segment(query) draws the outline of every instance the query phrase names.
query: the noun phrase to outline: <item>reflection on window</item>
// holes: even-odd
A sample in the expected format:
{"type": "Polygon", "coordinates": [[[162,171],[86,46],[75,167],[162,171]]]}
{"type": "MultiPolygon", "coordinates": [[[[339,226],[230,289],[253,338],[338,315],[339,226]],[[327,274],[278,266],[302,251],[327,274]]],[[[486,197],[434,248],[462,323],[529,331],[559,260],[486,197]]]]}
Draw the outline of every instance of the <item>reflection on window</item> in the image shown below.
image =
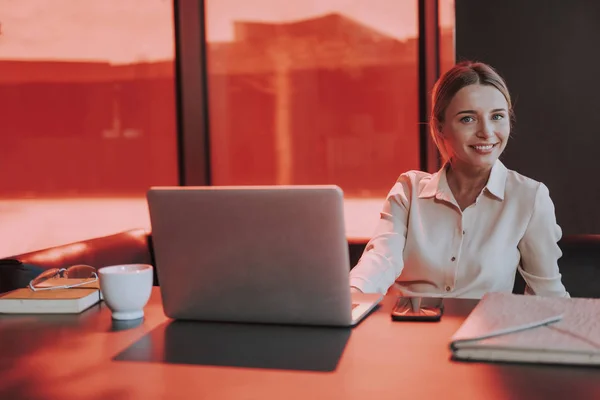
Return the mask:
{"type": "MultiPolygon", "coordinates": [[[[350,218],[375,222],[383,198],[402,171],[419,168],[418,113],[418,28],[417,1],[374,0],[370,1],[330,0],[319,2],[264,0],[248,2],[241,0],[206,0],[211,158],[214,184],[337,184],[344,190],[347,200],[357,199],[354,204],[349,204],[350,218]],[[369,205],[367,210],[359,205],[369,205]]],[[[372,229],[357,227],[354,235],[370,236],[372,229]]]]}
{"type": "Polygon", "coordinates": [[[357,1],[334,2],[328,7],[297,3],[297,13],[292,5],[274,0],[261,2],[265,18],[236,7],[241,1],[207,1],[211,138],[213,157],[212,171],[215,184],[260,183],[278,184],[333,183],[340,185],[348,195],[364,197],[383,196],[401,171],[418,167],[416,5],[411,2],[378,1],[357,7],[357,1]]]}
{"type": "Polygon", "coordinates": [[[449,70],[455,63],[455,0],[439,0],[439,5],[438,14],[440,33],[439,41],[440,45],[440,74],[442,74],[449,70]]]}
{"type": "Polygon", "coordinates": [[[177,184],[177,174],[173,56],[172,2],[161,0],[107,0],[90,2],[77,0],[5,0],[0,5],[2,33],[0,37],[0,107],[3,111],[0,149],[2,193],[0,200],[0,256],[8,256],[44,247],[149,225],[144,197],[147,186],[177,184]]]}

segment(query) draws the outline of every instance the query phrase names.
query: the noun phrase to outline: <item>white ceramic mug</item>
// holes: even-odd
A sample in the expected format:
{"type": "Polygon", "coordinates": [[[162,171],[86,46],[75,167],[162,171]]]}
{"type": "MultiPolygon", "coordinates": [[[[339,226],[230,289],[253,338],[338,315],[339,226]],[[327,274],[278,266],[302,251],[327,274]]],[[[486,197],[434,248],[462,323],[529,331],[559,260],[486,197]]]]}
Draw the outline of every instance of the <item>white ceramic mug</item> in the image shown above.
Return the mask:
{"type": "Polygon", "coordinates": [[[105,302],[112,312],[112,318],[118,320],[130,320],[142,318],[145,315],[143,310],[149,299],[153,284],[153,266],[146,264],[125,264],[103,267],[98,270],[100,288],[105,302]]]}

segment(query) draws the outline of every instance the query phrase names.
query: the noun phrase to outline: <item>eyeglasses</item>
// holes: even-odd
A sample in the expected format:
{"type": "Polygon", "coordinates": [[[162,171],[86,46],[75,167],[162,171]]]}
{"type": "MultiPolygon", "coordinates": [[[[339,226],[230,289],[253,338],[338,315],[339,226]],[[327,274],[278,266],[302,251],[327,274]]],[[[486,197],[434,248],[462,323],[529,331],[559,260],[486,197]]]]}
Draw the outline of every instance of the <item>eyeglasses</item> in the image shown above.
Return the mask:
{"type": "Polygon", "coordinates": [[[71,288],[92,283],[98,280],[98,276],[95,268],[88,265],[75,265],[67,268],[57,268],[49,269],[30,281],[29,288],[33,291],[50,290],[71,288]]]}

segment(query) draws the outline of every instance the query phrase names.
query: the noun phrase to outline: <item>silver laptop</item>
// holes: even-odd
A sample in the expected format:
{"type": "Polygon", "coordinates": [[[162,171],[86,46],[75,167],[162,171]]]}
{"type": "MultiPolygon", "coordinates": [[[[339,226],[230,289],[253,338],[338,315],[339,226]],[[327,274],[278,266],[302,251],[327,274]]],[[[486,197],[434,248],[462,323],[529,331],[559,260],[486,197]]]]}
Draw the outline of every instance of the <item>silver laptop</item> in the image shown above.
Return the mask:
{"type": "Polygon", "coordinates": [[[152,187],[147,194],[157,271],[165,314],[173,319],[337,326],[354,326],[378,304],[383,295],[363,294],[351,295],[349,285],[349,253],[345,232],[342,191],[338,186],[319,185],[315,186],[152,187]]]}

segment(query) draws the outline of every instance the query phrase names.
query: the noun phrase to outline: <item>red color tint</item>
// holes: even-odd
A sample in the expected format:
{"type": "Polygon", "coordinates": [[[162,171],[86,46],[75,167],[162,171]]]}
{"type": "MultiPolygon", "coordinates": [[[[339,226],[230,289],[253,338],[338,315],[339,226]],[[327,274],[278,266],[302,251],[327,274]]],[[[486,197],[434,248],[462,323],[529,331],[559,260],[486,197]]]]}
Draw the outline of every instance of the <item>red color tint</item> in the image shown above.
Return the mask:
{"type": "Polygon", "coordinates": [[[173,51],[173,12],[171,3],[160,0],[108,0],[100,2],[83,2],[76,0],[22,0],[4,2],[0,7],[2,18],[0,41],[0,107],[1,113],[0,180],[1,184],[0,207],[0,257],[138,227],[147,227],[148,220],[144,196],[149,185],[177,185],[176,114],[173,51]]]}
{"type": "MultiPolygon", "coordinates": [[[[353,2],[332,1],[329,12],[315,16],[305,16],[307,5],[297,7],[298,13],[294,15],[294,7],[280,6],[277,1],[263,2],[264,12],[270,16],[270,22],[261,22],[257,15],[249,22],[236,20],[239,10],[220,7],[217,1],[207,1],[208,55],[212,164],[213,184],[337,184],[343,188],[348,197],[384,197],[401,172],[419,167],[417,90],[418,82],[416,24],[412,25],[412,32],[401,37],[385,32],[390,14],[397,15],[397,26],[409,17],[416,22],[416,3],[378,1],[363,9],[361,19],[353,2]],[[227,18],[233,26],[233,40],[222,42],[210,42],[211,32],[215,34],[227,18]],[[301,20],[288,20],[303,15],[301,20]]],[[[313,6],[326,9],[322,4],[313,6]]]]}
{"type": "Polygon", "coordinates": [[[0,107],[4,112],[0,157],[9,168],[4,168],[0,171],[4,196],[17,197],[96,196],[142,195],[150,184],[177,184],[175,124],[175,105],[172,61],[156,63],[117,66],[105,63],[38,61],[0,61],[0,107]]]}

